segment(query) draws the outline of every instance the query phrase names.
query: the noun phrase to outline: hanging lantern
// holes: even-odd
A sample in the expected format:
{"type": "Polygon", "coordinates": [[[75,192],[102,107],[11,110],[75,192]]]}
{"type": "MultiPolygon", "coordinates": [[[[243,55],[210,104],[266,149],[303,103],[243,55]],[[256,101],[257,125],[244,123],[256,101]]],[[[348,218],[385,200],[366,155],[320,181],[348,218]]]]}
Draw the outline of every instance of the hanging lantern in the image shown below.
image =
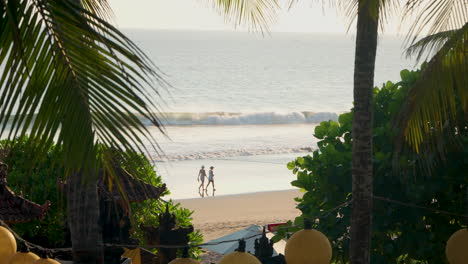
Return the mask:
{"type": "Polygon", "coordinates": [[[37,260],[32,263],[35,264],[59,264],[61,263],[57,261],[49,257],[52,257],[48,251],[42,251],[37,254],[40,256],[40,259],[37,260]]]}
{"type": "Polygon", "coordinates": [[[37,255],[31,252],[18,252],[10,258],[8,263],[11,264],[33,264],[35,261],[40,259],[37,255]]]}
{"type": "Polygon", "coordinates": [[[168,263],[171,264],[199,264],[201,263],[196,260],[189,258],[188,249],[190,248],[186,247],[183,249],[183,253],[182,258],[177,258],[168,263]]]}
{"type": "Polygon", "coordinates": [[[10,258],[7,262],[9,264],[33,264],[35,261],[40,259],[40,257],[33,253],[29,251],[28,247],[26,246],[24,242],[21,242],[19,252],[18,252],[11,257],[10,258]]]}
{"type": "Polygon", "coordinates": [[[40,258],[40,259],[35,261],[35,262],[32,263],[34,264],[59,264],[61,263],[53,259],[49,258],[40,258]]]}
{"type": "Polygon", "coordinates": [[[312,229],[312,224],[310,220],[304,220],[304,229],[293,234],[286,243],[285,252],[285,259],[288,264],[329,264],[332,256],[332,249],[329,241],[325,235],[316,230],[312,229]]]}
{"type": "Polygon", "coordinates": [[[468,229],[466,228],[457,231],[451,236],[447,242],[445,251],[448,260],[450,264],[466,264],[468,260],[468,252],[467,248],[468,242],[468,229]]]}
{"type": "Polygon", "coordinates": [[[239,242],[239,247],[236,252],[231,253],[224,256],[221,259],[218,263],[219,264],[261,264],[261,263],[256,257],[249,253],[245,252],[245,242],[242,238],[239,242]]]}
{"type": "Polygon", "coordinates": [[[0,226],[0,264],[6,263],[6,260],[13,255],[14,255],[17,250],[17,246],[16,241],[13,235],[9,230],[2,226],[0,226]]]}

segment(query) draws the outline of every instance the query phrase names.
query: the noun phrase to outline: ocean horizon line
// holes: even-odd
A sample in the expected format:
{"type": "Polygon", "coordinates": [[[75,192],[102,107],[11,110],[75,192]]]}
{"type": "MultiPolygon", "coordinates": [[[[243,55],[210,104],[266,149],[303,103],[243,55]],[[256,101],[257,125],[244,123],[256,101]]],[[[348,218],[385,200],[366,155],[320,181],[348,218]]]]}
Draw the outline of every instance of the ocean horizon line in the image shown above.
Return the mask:
{"type": "MultiPolygon", "coordinates": [[[[291,31],[273,30],[265,33],[244,29],[223,30],[221,29],[207,29],[185,28],[152,28],[130,27],[119,27],[120,30],[124,31],[148,31],[171,32],[192,32],[196,33],[200,32],[215,33],[223,33],[246,34],[257,35],[261,37],[270,36],[277,33],[282,34],[309,34],[326,35],[328,36],[333,35],[342,37],[346,37],[355,38],[355,32],[351,33],[344,32],[322,31],[291,31]]],[[[386,33],[380,37],[402,38],[406,38],[408,36],[398,32],[392,32],[390,33],[386,33]]]]}

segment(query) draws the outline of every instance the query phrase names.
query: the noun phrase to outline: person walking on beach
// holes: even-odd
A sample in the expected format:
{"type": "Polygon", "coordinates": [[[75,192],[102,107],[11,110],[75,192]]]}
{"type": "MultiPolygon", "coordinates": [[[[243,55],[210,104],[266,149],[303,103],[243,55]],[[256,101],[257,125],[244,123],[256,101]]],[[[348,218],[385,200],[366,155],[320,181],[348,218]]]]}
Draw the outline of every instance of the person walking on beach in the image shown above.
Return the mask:
{"type": "Polygon", "coordinates": [[[213,170],[214,168],[215,167],[211,166],[209,172],[208,179],[208,183],[206,187],[206,195],[208,195],[208,187],[210,184],[211,182],[213,190],[212,193],[213,191],[213,195],[214,197],[214,192],[216,191],[214,183],[214,174],[213,170]]]}
{"type": "Polygon", "coordinates": [[[200,170],[198,174],[197,181],[200,182],[201,180],[201,183],[199,187],[199,192],[203,198],[203,194],[205,190],[204,183],[204,181],[206,177],[206,172],[203,165],[202,165],[200,170]]]}

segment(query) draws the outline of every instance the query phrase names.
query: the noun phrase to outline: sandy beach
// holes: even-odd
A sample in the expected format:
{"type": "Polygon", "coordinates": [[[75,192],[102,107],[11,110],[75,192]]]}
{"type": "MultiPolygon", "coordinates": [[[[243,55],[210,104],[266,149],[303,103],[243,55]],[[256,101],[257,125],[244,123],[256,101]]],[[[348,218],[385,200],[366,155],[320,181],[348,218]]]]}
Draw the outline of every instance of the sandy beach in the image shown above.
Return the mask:
{"type": "Polygon", "coordinates": [[[298,190],[286,190],[284,191],[274,191],[223,196],[176,200],[184,207],[195,211],[193,215],[193,223],[196,230],[200,230],[204,236],[204,241],[209,241],[247,227],[253,224],[263,225],[273,223],[278,223],[293,219],[301,213],[296,207],[297,202],[293,201],[295,197],[301,197],[302,193],[298,190]]]}

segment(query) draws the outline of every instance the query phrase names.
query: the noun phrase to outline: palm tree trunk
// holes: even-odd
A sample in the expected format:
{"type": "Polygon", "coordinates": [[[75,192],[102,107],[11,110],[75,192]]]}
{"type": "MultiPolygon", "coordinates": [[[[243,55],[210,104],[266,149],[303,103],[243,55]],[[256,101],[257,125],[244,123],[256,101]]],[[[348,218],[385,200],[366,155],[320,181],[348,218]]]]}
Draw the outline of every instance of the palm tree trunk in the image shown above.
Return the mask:
{"type": "Polygon", "coordinates": [[[378,15],[372,13],[371,5],[378,6],[377,1],[367,0],[360,0],[358,14],[355,57],[354,82],[354,112],[352,132],[353,139],[352,158],[352,195],[353,199],[351,224],[350,259],[350,264],[366,264],[370,263],[371,236],[372,229],[372,211],[373,177],[372,154],[372,132],[373,124],[372,93],[374,82],[374,73],[377,43],[378,29],[378,15]]]}
{"type": "Polygon", "coordinates": [[[81,173],[72,173],[69,178],[67,186],[68,190],[67,204],[68,206],[68,218],[71,235],[71,239],[73,250],[73,260],[75,264],[94,264],[103,263],[103,250],[102,237],[99,223],[99,205],[96,181],[97,176],[87,177],[84,181],[81,173]]]}
{"type": "Polygon", "coordinates": [[[468,185],[466,188],[466,212],[465,225],[467,225],[468,227],[468,185]]]}
{"type": "MultiPolygon", "coordinates": [[[[70,229],[73,254],[73,262],[76,264],[100,264],[104,263],[104,251],[101,227],[99,222],[100,210],[100,205],[97,188],[98,173],[94,166],[85,165],[83,170],[78,173],[70,173],[69,178],[67,203],[68,207],[68,217],[70,229]],[[87,174],[82,174],[84,170],[87,174]]],[[[94,150],[94,144],[93,137],[90,136],[91,141],[87,142],[64,142],[70,145],[75,144],[82,144],[87,147],[84,152],[84,156],[92,157],[90,160],[96,159],[96,154],[94,150]]],[[[91,119],[87,121],[89,125],[80,130],[75,131],[76,135],[87,134],[93,135],[91,119]]],[[[88,104],[85,104],[77,110],[82,112],[82,116],[90,116],[91,111],[88,104]]],[[[81,90],[81,95],[89,99],[88,90],[81,90]]],[[[77,6],[83,8],[81,0],[73,0],[77,6]]],[[[70,122],[70,118],[63,121],[70,122]]],[[[67,126],[72,128],[72,125],[67,126]]]]}

